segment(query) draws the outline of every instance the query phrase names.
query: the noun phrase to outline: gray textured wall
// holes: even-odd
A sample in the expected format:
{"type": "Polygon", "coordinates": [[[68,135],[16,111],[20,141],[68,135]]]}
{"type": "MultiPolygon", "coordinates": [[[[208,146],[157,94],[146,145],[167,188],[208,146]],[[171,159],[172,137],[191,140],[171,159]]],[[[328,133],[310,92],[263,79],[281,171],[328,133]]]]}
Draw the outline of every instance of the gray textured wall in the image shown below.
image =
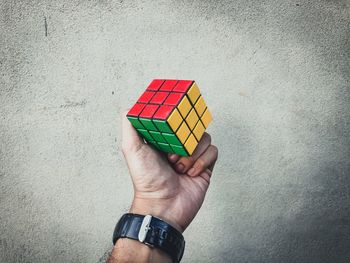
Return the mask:
{"type": "Polygon", "coordinates": [[[350,31],[350,1],[246,1],[122,1],[19,1],[1,0],[0,9],[0,262],[102,262],[105,254],[111,247],[111,234],[118,217],[128,209],[132,195],[131,183],[120,150],[120,133],[119,112],[132,104],[151,79],[156,77],[193,79],[197,81],[213,113],[215,120],[209,130],[221,153],[206,200],[198,216],[185,233],[187,247],[183,262],[350,262],[350,122],[350,31]]]}

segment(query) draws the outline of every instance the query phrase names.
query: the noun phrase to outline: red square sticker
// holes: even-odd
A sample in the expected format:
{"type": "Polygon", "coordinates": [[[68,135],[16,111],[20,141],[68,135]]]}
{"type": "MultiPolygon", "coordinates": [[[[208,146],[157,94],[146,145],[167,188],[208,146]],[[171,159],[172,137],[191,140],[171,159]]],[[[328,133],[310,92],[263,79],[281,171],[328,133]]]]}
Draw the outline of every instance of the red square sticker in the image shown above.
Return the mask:
{"type": "Polygon", "coordinates": [[[151,99],[155,93],[156,92],[153,92],[145,91],[140,97],[137,102],[142,103],[148,103],[151,99]]]}
{"type": "Polygon", "coordinates": [[[154,79],[149,85],[146,90],[151,91],[155,91],[159,90],[159,89],[163,83],[165,81],[161,79],[154,79]]]}
{"type": "Polygon", "coordinates": [[[184,93],[178,93],[172,92],[166,99],[164,103],[164,105],[178,105],[184,95],[184,93]]]}
{"type": "Polygon", "coordinates": [[[193,82],[192,80],[180,80],[176,85],[174,89],[173,90],[173,91],[182,92],[187,92],[188,88],[189,89],[193,82]]]}
{"type": "Polygon", "coordinates": [[[139,117],[146,118],[152,118],[152,117],[157,110],[159,106],[160,105],[156,105],[151,104],[147,105],[145,107],[139,116],[139,117]]]}
{"type": "Polygon", "coordinates": [[[178,81],[179,80],[165,80],[165,81],[161,87],[160,86],[160,91],[172,91],[172,90],[175,86],[178,81]]]}
{"type": "Polygon", "coordinates": [[[127,116],[135,116],[135,117],[139,116],[139,115],[145,106],[147,104],[142,104],[136,103],[129,111],[127,114],[127,116]]]}
{"type": "Polygon", "coordinates": [[[153,97],[150,102],[151,103],[158,104],[162,104],[165,100],[169,93],[170,92],[157,92],[153,97]]]}
{"type": "Polygon", "coordinates": [[[166,105],[162,105],[162,107],[161,105],[155,114],[154,114],[153,118],[156,119],[166,120],[174,108],[174,106],[166,105]]]}

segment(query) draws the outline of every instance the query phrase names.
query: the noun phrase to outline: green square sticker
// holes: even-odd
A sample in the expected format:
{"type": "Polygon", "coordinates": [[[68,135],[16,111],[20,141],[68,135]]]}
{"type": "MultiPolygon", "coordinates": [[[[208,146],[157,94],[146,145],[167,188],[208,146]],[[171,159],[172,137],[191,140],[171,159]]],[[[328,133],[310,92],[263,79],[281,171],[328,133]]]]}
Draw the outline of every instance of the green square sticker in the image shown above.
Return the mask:
{"type": "Polygon", "coordinates": [[[165,143],[167,142],[164,138],[160,132],[152,131],[150,131],[151,136],[153,137],[156,142],[160,142],[165,143]]]}
{"type": "Polygon", "coordinates": [[[149,141],[149,143],[155,147],[156,149],[160,150],[160,148],[157,143],[158,142],[153,141],[149,141]]]}
{"type": "Polygon", "coordinates": [[[139,129],[144,129],[144,127],[138,119],[139,118],[133,117],[129,117],[129,116],[127,117],[130,122],[131,122],[134,127],[134,128],[139,129]]]}
{"type": "Polygon", "coordinates": [[[159,131],[164,132],[172,133],[173,132],[171,128],[169,126],[166,121],[158,120],[153,120],[153,122],[157,127],[159,131]]]}
{"type": "Polygon", "coordinates": [[[148,141],[154,141],[154,140],[147,130],[141,129],[137,129],[137,130],[141,135],[141,136],[147,140],[148,141]]]}
{"type": "Polygon", "coordinates": [[[173,145],[171,145],[172,148],[175,153],[182,156],[189,156],[187,152],[183,146],[173,145]]]}
{"type": "Polygon", "coordinates": [[[139,119],[142,124],[147,130],[158,131],[157,129],[153,123],[151,119],[139,118],[139,119]]]}
{"type": "Polygon", "coordinates": [[[165,152],[171,153],[175,153],[174,152],[170,146],[170,145],[165,143],[161,143],[159,142],[158,144],[161,150],[165,152]]]}
{"type": "Polygon", "coordinates": [[[182,144],[179,140],[175,134],[163,133],[162,134],[165,139],[169,144],[182,146],[182,144]]]}

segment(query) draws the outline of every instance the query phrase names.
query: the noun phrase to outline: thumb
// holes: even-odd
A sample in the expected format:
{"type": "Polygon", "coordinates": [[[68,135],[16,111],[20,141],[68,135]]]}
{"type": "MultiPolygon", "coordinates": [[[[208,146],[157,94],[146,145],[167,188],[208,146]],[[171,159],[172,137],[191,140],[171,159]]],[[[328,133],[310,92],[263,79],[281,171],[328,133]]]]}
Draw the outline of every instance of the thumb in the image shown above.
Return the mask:
{"type": "Polygon", "coordinates": [[[145,146],[145,144],[143,140],[140,136],[127,118],[126,115],[128,111],[124,111],[126,112],[123,112],[121,117],[122,119],[122,150],[124,154],[125,155],[126,155],[138,152],[141,148],[145,146]]]}

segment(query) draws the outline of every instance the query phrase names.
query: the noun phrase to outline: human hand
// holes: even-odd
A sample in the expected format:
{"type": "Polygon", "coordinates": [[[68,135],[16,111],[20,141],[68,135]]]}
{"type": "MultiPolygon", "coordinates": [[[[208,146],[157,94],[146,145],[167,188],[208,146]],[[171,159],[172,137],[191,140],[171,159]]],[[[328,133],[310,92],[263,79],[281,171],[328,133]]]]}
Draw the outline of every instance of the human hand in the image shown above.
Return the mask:
{"type": "Polygon", "coordinates": [[[171,224],[180,231],[183,232],[191,222],[197,213],[203,203],[206,192],[209,186],[210,180],[214,166],[218,156],[218,151],[217,147],[211,144],[211,136],[207,133],[204,134],[191,157],[184,157],[174,154],[167,154],[157,151],[149,145],[145,143],[127,119],[124,113],[122,121],[122,150],[128,166],[134,187],[134,199],[130,211],[131,213],[144,214],[149,214],[158,217],[171,224]]]}

